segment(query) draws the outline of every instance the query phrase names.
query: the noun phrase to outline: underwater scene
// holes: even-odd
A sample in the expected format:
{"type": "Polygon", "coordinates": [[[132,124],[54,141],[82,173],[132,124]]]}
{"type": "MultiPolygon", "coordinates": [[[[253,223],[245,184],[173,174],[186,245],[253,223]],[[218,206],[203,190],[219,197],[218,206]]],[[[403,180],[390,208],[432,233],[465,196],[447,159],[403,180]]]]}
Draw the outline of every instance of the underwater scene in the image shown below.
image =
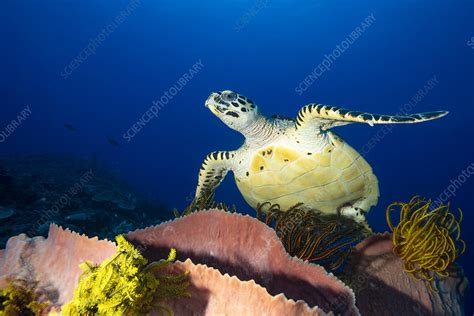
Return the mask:
{"type": "Polygon", "coordinates": [[[0,315],[276,315],[474,315],[474,298],[470,284],[474,278],[473,234],[474,176],[474,1],[458,1],[236,0],[232,1],[66,0],[3,0],[0,12],[1,46],[0,71],[0,315]]]}

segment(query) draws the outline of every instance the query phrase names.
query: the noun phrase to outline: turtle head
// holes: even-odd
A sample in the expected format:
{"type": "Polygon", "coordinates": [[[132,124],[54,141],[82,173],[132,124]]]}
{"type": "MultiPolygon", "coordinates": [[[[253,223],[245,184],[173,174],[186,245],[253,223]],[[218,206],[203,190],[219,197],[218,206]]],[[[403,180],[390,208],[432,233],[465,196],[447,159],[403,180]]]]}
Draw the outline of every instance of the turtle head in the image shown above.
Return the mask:
{"type": "Polygon", "coordinates": [[[236,131],[243,132],[255,123],[259,116],[258,107],[249,99],[244,96],[230,90],[226,90],[221,92],[213,92],[208,98],[205,103],[205,106],[210,109],[210,111],[224,122],[228,126],[236,131]]]}

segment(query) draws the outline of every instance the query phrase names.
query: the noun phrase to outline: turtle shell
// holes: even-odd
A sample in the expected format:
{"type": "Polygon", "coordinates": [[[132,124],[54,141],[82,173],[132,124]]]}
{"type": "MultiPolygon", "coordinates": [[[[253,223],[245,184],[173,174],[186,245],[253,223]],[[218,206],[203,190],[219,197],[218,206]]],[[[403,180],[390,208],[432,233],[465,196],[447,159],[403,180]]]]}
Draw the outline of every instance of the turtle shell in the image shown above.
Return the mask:
{"type": "Polygon", "coordinates": [[[364,200],[365,211],[376,204],[378,196],[378,182],[370,166],[361,155],[344,141],[327,144],[322,151],[313,153],[309,152],[302,152],[296,148],[284,145],[270,145],[258,150],[250,160],[248,171],[242,177],[236,177],[237,186],[247,202],[256,210],[258,203],[269,202],[273,204],[279,204],[281,210],[287,210],[298,203],[304,203],[306,207],[319,211],[325,214],[336,214],[341,206],[347,205],[359,200],[364,200]]]}

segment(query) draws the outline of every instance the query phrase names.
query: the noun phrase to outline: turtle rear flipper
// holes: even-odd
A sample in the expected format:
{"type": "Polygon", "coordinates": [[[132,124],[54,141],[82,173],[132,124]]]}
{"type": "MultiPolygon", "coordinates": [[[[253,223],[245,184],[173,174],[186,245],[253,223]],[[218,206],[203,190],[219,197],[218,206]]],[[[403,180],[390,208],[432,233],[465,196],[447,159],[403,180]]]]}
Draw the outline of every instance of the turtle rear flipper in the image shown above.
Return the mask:
{"type": "Polygon", "coordinates": [[[372,126],[375,124],[403,124],[418,123],[432,120],[440,118],[448,114],[448,111],[440,111],[402,115],[382,115],[348,110],[344,108],[319,104],[310,104],[303,107],[298,113],[296,125],[299,130],[303,129],[308,126],[318,127],[323,130],[327,130],[333,127],[356,122],[361,123],[366,123],[372,126]]]}

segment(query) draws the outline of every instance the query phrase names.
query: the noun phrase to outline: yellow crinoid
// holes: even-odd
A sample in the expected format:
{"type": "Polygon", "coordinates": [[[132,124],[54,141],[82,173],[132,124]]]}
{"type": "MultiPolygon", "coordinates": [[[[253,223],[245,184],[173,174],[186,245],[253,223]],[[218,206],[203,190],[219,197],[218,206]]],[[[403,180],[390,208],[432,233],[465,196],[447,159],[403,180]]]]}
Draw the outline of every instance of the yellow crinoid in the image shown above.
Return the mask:
{"type": "Polygon", "coordinates": [[[113,256],[97,266],[87,261],[80,266],[84,271],[75,290],[73,299],[62,307],[61,315],[70,315],[85,316],[94,315],[111,316],[148,315],[154,308],[171,316],[173,312],[162,302],[183,296],[189,296],[187,289],[189,285],[187,272],[173,272],[166,269],[176,258],[176,250],[172,248],[167,259],[163,259],[159,261],[150,263],[122,234],[116,237],[117,251],[113,256]]]}
{"type": "Polygon", "coordinates": [[[386,215],[387,221],[389,226],[392,231],[393,252],[405,262],[404,267],[405,271],[413,274],[415,278],[428,281],[432,290],[433,288],[431,283],[437,275],[442,278],[449,276],[447,269],[465,250],[465,245],[464,241],[460,239],[460,224],[463,218],[462,212],[459,208],[460,217],[456,219],[455,215],[451,212],[449,203],[447,204],[433,205],[431,200],[425,200],[415,195],[409,203],[397,202],[392,204],[387,208],[386,215]],[[391,213],[396,211],[399,212],[399,224],[395,226],[391,219],[391,213]]]}

